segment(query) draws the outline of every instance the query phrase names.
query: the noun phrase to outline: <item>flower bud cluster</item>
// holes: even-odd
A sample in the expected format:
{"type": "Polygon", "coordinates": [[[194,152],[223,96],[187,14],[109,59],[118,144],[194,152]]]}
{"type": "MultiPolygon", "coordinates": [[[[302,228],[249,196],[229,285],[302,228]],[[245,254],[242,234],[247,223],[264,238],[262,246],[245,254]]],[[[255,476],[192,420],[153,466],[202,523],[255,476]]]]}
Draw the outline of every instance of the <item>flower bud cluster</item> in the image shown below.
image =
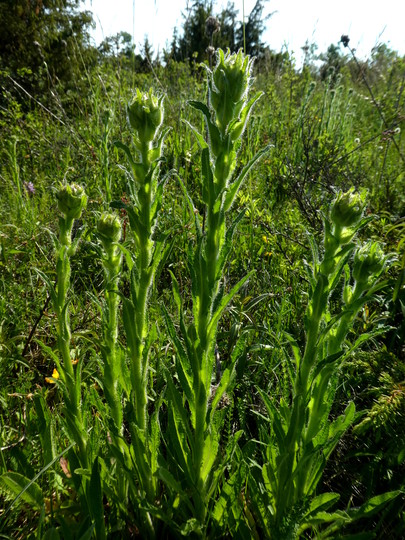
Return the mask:
{"type": "Polygon", "coordinates": [[[97,224],[97,231],[100,239],[104,248],[107,253],[110,251],[113,244],[119,242],[121,235],[122,227],[119,218],[115,215],[107,212],[102,214],[97,224]]]}
{"type": "Polygon", "coordinates": [[[87,197],[82,187],[74,183],[69,185],[61,186],[56,195],[58,202],[58,207],[64,216],[69,220],[79,219],[83,210],[84,210],[87,204],[87,197]]]}
{"type": "Polygon", "coordinates": [[[379,277],[385,268],[387,261],[387,257],[378,242],[368,242],[355,251],[352,275],[357,284],[369,285],[371,282],[379,277]]]}
{"type": "Polygon", "coordinates": [[[245,104],[251,78],[252,60],[240,50],[237,54],[231,54],[229,50],[226,54],[220,49],[218,51],[218,62],[212,74],[212,83],[210,87],[210,103],[216,115],[216,122],[223,135],[225,133],[230,123],[238,117],[242,109],[245,104]]]}
{"type": "Polygon", "coordinates": [[[130,125],[135,132],[137,145],[142,144],[147,144],[153,141],[157,135],[160,127],[163,121],[164,114],[163,101],[163,96],[158,97],[154,95],[151,88],[148,93],[143,93],[137,88],[136,93],[132,100],[127,107],[128,120],[130,125]]]}
{"type": "Polygon", "coordinates": [[[340,245],[350,242],[356,231],[362,219],[365,206],[365,192],[356,193],[352,187],[350,190],[344,193],[340,192],[332,204],[330,211],[330,217],[333,227],[332,234],[340,245]]]}

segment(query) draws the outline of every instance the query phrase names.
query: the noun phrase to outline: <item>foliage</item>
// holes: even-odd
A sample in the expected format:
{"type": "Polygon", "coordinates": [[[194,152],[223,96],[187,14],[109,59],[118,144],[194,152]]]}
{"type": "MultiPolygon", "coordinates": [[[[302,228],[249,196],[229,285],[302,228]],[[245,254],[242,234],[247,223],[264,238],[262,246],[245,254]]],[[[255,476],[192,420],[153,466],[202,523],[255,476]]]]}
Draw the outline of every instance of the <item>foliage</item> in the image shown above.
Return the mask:
{"type": "Polygon", "coordinates": [[[230,1],[220,13],[214,15],[214,1],[198,0],[191,4],[184,16],[182,35],[178,38],[176,29],[170,50],[166,53],[171,58],[178,61],[193,60],[200,62],[212,56],[209,51],[209,47],[220,48],[224,49],[228,48],[233,52],[243,49],[245,53],[259,58],[263,56],[265,47],[261,40],[262,35],[265,29],[265,22],[270,16],[263,17],[266,0],[258,0],[253,8],[246,21],[237,22],[238,12],[230,1]]]}
{"type": "MultiPolygon", "coordinates": [[[[0,5],[0,70],[5,78],[3,90],[7,89],[21,101],[26,101],[26,92],[33,94],[40,92],[47,94],[52,86],[61,83],[66,90],[75,88],[73,80],[81,79],[82,63],[86,62],[89,66],[93,55],[88,43],[89,38],[88,30],[92,20],[90,13],[78,11],[80,0],[36,0],[31,2],[21,1],[1,0],[0,5]]],[[[4,104],[4,92],[0,102],[4,104]]]]}
{"type": "Polygon", "coordinates": [[[321,77],[315,65],[298,70],[288,52],[278,59],[264,55],[252,80],[252,61],[244,55],[218,52],[215,67],[193,72],[192,65],[168,58],[165,66],[154,60],[153,69],[134,68],[134,52],[128,36],[119,36],[118,47],[99,52],[75,81],[48,79],[56,101],[18,79],[31,96],[24,101],[5,86],[1,113],[0,290],[0,499],[1,533],[7,537],[104,538],[170,538],[182,536],[213,538],[337,538],[346,534],[359,538],[397,538],[404,535],[403,431],[404,179],[403,57],[381,47],[363,67],[346,56],[336,77],[321,77]],[[79,90],[85,79],[88,92],[79,90]]]}

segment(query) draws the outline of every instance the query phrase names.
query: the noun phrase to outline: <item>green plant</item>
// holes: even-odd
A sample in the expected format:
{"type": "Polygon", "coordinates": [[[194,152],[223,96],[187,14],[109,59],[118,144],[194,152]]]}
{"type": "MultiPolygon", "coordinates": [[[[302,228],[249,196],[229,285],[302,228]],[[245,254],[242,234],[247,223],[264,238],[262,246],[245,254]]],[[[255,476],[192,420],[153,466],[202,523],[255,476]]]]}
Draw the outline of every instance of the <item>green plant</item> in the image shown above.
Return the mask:
{"type": "Polygon", "coordinates": [[[360,309],[371,300],[381,286],[378,280],[387,265],[387,258],[377,243],[356,244],[354,237],[369,219],[364,217],[364,194],[360,195],[350,191],[337,196],[324,220],[324,251],[322,259],[313,240],[313,265],[308,270],[310,288],[305,320],[306,339],[303,354],[293,338],[289,337],[294,355],[294,363],[288,359],[288,371],[291,387],[291,399],[282,398],[277,405],[270,396],[259,390],[268,415],[268,422],[262,427],[261,436],[266,447],[264,464],[260,467],[253,461],[249,495],[252,499],[257,529],[268,538],[296,538],[308,528],[332,524],[318,533],[319,538],[330,538],[339,528],[352,520],[362,517],[399,494],[399,491],[377,497],[362,507],[345,512],[325,512],[340,498],[337,493],[315,494],[328,459],[342,436],[355,419],[355,406],[350,402],[342,415],[334,419],[329,417],[335,395],[340,365],[353,351],[368,339],[384,332],[387,328],[377,328],[359,336],[354,343],[345,345],[348,333],[360,309]],[[333,313],[329,302],[332,294],[341,282],[344,277],[343,292],[343,305],[338,313],[333,313]],[[349,262],[352,256],[353,260],[351,272],[349,262]]]}
{"type": "Polygon", "coordinates": [[[180,329],[179,336],[169,315],[165,310],[167,328],[175,348],[175,378],[168,372],[169,456],[167,466],[159,468],[158,472],[172,492],[176,507],[180,503],[178,525],[182,531],[206,537],[210,518],[210,501],[220,484],[225,465],[219,453],[222,419],[218,406],[232,379],[235,363],[240,352],[237,346],[227,367],[214,369],[217,328],[222,314],[249,277],[243,278],[226,293],[223,277],[228,256],[232,247],[232,236],[243,215],[239,214],[227,228],[226,216],[244,179],[254,165],[266,152],[267,148],[260,151],[239,172],[237,156],[250,113],[261,94],[248,98],[252,65],[252,61],[241,52],[232,55],[219,50],[217,63],[213,71],[208,70],[208,105],[193,100],[190,104],[204,115],[208,133],[208,143],[198,130],[190,125],[201,147],[203,221],[196,210],[183,182],[181,182],[191,215],[195,216],[196,245],[188,253],[188,265],[191,278],[192,316],[186,313],[176,277],[172,275],[173,289],[180,329]],[[176,377],[180,383],[181,390],[177,389],[176,377]]]}

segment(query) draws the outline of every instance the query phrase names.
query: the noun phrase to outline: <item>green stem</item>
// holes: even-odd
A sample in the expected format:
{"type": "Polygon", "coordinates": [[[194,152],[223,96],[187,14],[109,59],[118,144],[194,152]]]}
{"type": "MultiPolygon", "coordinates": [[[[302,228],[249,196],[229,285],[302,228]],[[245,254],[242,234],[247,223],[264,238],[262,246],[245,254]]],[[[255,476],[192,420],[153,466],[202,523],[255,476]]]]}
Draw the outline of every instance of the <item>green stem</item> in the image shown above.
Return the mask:
{"type": "Polygon", "coordinates": [[[69,314],[67,306],[67,295],[70,284],[70,276],[71,272],[70,261],[71,236],[73,223],[73,219],[67,218],[60,218],[60,231],[59,242],[60,246],[57,255],[57,305],[55,309],[57,315],[58,337],[58,346],[62,359],[64,372],[62,375],[66,388],[66,419],[73,437],[79,448],[79,453],[82,466],[87,467],[88,462],[87,458],[86,443],[84,435],[85,431],[83,426],[83,422],[80,405],[80,394],[78,393],[77,374],[74,369],[71,357],[70,345],[71,341],[71,335],[69,319],[69,314]]]}
{"type": "Polygon", "coordinates": [[[119,368],[117,354],[118,330],[117,322],[119,298],[118,293],[119,270],[121,263],[121,258],[115,252],[115,247],[111,245],[111,249],[107,253],[107,259],[104,264],[107,285],[105,294],[106,298],[108,318],[105,331],[105,350],[104,381],[106,396],[111,408],[112,416],[119,433],[122,433],[122,408],[118,390],[119,368]]]}

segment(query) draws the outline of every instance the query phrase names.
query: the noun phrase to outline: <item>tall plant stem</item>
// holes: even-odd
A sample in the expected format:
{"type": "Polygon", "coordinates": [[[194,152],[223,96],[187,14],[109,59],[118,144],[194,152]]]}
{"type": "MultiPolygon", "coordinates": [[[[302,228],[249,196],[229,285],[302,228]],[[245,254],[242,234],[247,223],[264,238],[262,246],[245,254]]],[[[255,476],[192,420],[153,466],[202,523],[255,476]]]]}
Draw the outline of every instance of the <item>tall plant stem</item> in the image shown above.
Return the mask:
{"type": "Polygon", "coordinates": [[[62,360],[61,366],[63,370],[61,377],[64,384],[65,404],[65,419],[71,434],[78,446],[81,464],[84,469],[88,467],[86,433],[80,403],[81,398],[80,391],[80,369],[75,368],[71,356],[71,335],[69,318],[68,293],[71,273],[70,258],[74,253],[78,244],[72,245],[72,229],[74,220],[79,218],[87,202],[87,198],[81,187],[74,185],[61,187],[57,195],[59,207],[63,215],[59,222],[59,240],[56,258],[56,271],[57,275],[56,290],[52,294],[53,302],[57,317],[57,327],[58,347],[62,360]]]}

